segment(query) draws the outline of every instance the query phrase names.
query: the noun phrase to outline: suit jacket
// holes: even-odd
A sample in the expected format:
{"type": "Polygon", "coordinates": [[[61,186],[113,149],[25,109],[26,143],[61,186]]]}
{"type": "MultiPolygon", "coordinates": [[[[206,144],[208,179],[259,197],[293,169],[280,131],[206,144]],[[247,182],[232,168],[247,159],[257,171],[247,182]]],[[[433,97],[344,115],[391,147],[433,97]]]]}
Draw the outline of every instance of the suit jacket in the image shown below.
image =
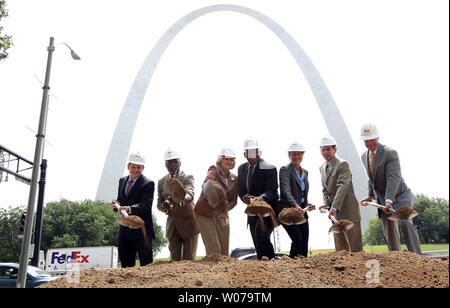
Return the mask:
{"type": "Polygon", "coordinates": [[[357,222],[361,221],[359,203],[355,194],[352,179],[352,175],[348,163],[340,158],[336,156],[330,161],[327,171],[326,168],[327,163],[325,162],[320,168],[323,191],[323,200],[325,204],[336,209],[338,219],[347,219],[353,222],[357,222]]]}
{"type": "MultiPolygon", "coordinates": [[[[227,208],[227,212],[234,208],[237,203],[238,190],[237,187],[237,176],[230,172],[229,179],[225,174],[222,169],[219,165],[213,165],[209,167],[208,172],[203,184],[210,180],[217,181],[222,187],[226,193],[227,201],[228,201],[227,208]],[[225,183],[228,178],[228,185],[225,183]]],[[[210,217],[214,216],[214,211],[207,199],[205,195],[202,191],[200,196],[195,206],[194,211],[199,214],[210,217]]]]}
{"type": "Polygon", "coordinates": [[[252,183],[250,188],[248,190],[246,184],[248,169],[250,165],[248,162],[243,164],[239,166],[238,171],[238,193],[240,198],[242,199],[244,195],[249,194],[256,197],[261,196],[263,200],[270,204],[274,210],[276,209],[277,201],[279,197],[278,190],[277,171],[276,167],[267,162],[260,158],[260,161],[256,164],[252,179],[252,183]]]}
{"type": "MultiPolygon", "coordinates": [[[[121,206],[131,206],[131,215],[137,215],[144,221],[147,234],[149,238],[155,239],[152,216],[152,206],[154,195],[155,186],[153,181],[152,181],[143,175],[141,175],[133,186],[128,195],[125,194],[125,187],[129,176],[122,177],[119,181],[118,195],[117,200],[121,206]]],[[[121,226],[120,232],[132,232],[135,231],[127,227],[121,226]]]]}
{"type": "MultiPolygon", "coordinates": [[[[198,233],[194,216],[194,206],[193,202],[194,196],[194,177],[185,173],[180,170],[176,178],[182,182],[186,190],[186,195],[184,201],[184,206],[174,206],[169,213],[166,224],[166,237],[170,240],[176,231],[183,239],[188,239],[198,233]]],[[[171,176],[168,174],[158,181],[158,193],[157,208],[161,211],[165,212],[163,204],[168,194],[164,191],[163,186],[164,182],[171,176]]]]}
{"type": "MultiPolygon", "coordinates": [[[[280,168],[280,172],[279,176],[280,180],[280,199],[277,214],[278,215],[281,210],[286,207],[294,207],[297,203],[301,208],[305,208],[308,203],[308,196],[309,186],[308,175],[308,171],[300,167],[305,180],[305,189],[306,190],[302,191],[300,182],[294,165],[291,163],[287,165],[280,168]],[[304,198],[304,202],[302,203],[302,198],[304,198]]],[[[305,213],[305,218],[307,218],[307,213],[305,213]]]]}
{"type": "Polygon", "coordinates": [[[393,208],[397,209],[404,206],[411,206],[416,203],[416,198],[406,184],[402,176],[399,158],[397,152],[389,147],[382,144],[378,144],[374,165],[374,174],[372,175],[370,171],[369,154],[369,150],[362,154],[361,158],[369,178],[368,186],[369,196],[377,199],[380,204],[384,205],[387,198],[393,201],[393,208]]]}

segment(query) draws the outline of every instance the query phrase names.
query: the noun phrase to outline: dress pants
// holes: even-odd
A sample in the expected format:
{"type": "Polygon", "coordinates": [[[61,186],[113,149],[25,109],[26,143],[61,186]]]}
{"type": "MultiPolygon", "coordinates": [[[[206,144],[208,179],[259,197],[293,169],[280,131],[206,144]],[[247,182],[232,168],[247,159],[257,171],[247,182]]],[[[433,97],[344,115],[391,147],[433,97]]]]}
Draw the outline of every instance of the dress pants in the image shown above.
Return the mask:
{"type": "Polygon", "coordinates": [[[130,267],[134,267],[136,263],[136,253],[139,255],[140,266],[144,266],[153,262],[153,257],[151,245],[151,239],[149,239],[150,243],[150,247],[145,246],[144,240],[141,229],[130,229],[127,227],[121,226],[119,231],[118,248],[118,253],[122,268],[130,267]]]}
{"type": "Polygon", "coordinates": [[[284,228],[288,234],[292,242],[289,256],[292,258],[299,256],[307,257],[308,251],[309,229],[309,225],[307,220],[305,223],[298,225],[288,225],[282,224],[284,228]]]}
{"type": "Polygon", "coordinates": [[[413,220],[401,221],[392,221],[388,219],[388,215],[381,211],[379,211],[379,214],[387,243],[389,251],[401,251],[401,244],[399,230],[399,225],[401,229],[405,239],[406,244],[408,251],[413,252],[420,254],[422,253],[420,243],[418,232],[412,221],[413,220]]]}
{"type": "Polygon", "coordinates": [[[196,256],[197,247],[198,239],[198,233],[191,237],[184,240],[179,234],[176,230],[173,235],[169,240],[169,248],[171,259],[172,261],[189,260],[194,260],[196,256]]]}
{"type": "Polygon", "coordinates": [[[215,254],[219,254],[227,256],[229,255],[229,238],[230,228],[229,223],[224,224],[216,223],[214,217],[210,217],[195,213],[195,219],[197,223],[197,226],[200,231],[204,245],[205,245],[206,255],[215,254]]]}
{"type": "Polygon", "coordinates": [[[275,256],[274,248],[270,240],[270,236],[273,230],[273,226],[272,221],[270,216],[263,218],[263,223],[262,225],[259,216],[248,216],[248,222],[250,229],[250,231],[255,248],[257,255],[258,260],[261,260],[263,256],[269,257],[269,260],[274,258],[275,256]]]}
{"type": "Polygon", "coordinates": [[[359,252],[363,250],[362,234],[361,227],[361,223],[359,222],[353,222],[354,224],[352,228],[350,230],[346,231],[346,233],[351,250],[351,252],[359,252]]]}

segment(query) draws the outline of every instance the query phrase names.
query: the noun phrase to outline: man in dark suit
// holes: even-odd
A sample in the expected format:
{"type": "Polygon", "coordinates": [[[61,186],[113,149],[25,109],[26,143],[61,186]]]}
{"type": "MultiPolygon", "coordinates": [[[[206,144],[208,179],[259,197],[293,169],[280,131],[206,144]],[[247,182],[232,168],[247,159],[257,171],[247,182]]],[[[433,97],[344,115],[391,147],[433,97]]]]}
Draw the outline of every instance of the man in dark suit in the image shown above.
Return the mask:
{"type": "MultiPolygon", "coordinates": [[[[255,200],[262,200],[270,204],[275,210],[279,194],[278,196],[277,168],[260,158],[261,153],[258,141],[253,138],[248,138],[244,144],[244,155],[248,162],[243,164],[238,169],[238,189],[240,198],[246,205],[250,204],[250,199],[247,195],[255,197],[255,200]]],[[[248,223],[258,259],[261,259],[264,255],[270,259],[275,258],[274,248],[269,239],[274,227],[270,217],[263,217],[263,226],[257,216],[248,216],[248,223]]]]}
{"type": "Polygon", "coordinates": [[[119,185],[117,201],[121,206],[119,211],[124,210],[130,215],[137,215],[144,221],[146,230],[150,245],[146,246],[141,229],[131,229],[124,226],[120,226],[119,234],[118,247],[119,259],[123,268],[128,267],[135,267],[136,253],[138,253],[141,267],[153,262],[153,258],[151,245],[152,239],[156,239],[153,227],[152,212],[151,212],[155,186],[154,182],[149,179],[142,174],[145,166],[145,160],[143,156],[138,153],[132,153],[129,158],[128,166],[129,176],[122,177],[119,181],[119,185]]]}

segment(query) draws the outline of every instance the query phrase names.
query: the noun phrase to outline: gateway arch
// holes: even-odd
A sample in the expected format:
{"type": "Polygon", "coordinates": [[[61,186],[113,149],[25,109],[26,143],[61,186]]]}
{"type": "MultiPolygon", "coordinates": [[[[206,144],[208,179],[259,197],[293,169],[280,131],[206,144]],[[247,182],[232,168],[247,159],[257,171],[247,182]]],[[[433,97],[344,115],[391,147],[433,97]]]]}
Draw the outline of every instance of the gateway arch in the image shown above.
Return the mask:
{"type": "MultiPolygon", "coordinates": [[[[320,75],[307,55],[293,37],[277,23],[265,15],[252,9],[236,5],[213,5],[198,9],[183,17],[171,26],[161,37],[154,46],[143,63],[129,92],[118,121],[114,133],[104,165],[96,196],[97,200],[109,201],[111,197],[116,195],[118,179],[123,175],[135,126],[145,94],[159,60],[168,46],[178,33],[189,23],[202,16],[213,12],[228,11],[240,13],[251,17],[262,23],[280,39],[294,58],[305,77],[317,102],[330,134],[334,136],[339,146],[339,156],[348,161],[353,175],[353,181],[356,195],[360,200],[367,195],[367,176],[346,125],[329,91],[320,75]]],[[[368,228],[368,220],[375,215],[375,209],[368,207],[361,207],[362,220],[361,225],[363,232],[368,228]]]]}

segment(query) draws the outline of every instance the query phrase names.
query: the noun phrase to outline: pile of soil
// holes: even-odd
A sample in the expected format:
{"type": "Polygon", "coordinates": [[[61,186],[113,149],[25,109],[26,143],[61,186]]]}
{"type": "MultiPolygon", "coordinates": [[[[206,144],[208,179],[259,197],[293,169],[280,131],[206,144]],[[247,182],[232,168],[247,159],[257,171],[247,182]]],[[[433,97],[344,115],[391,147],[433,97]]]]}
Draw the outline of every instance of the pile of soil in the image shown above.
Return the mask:
{"type": "Polygon", "coordinates": [[[133,288],[137,287],[142,288],[301,288],[305,287],[312,288],[322,287],[327,288],[348,288],[352,287],[363,288],[449,288],[449,259],[438,259],[426,257],[407,252],[367,253],[363,252],[351,253],[341,251],[316,255],[306,258],[291,259],[285,256],[282,260],[240,261],[226,256],[214,255],[207,256],[201,260],[172,262],[168,261],[151,263],[145,267],[101,270],[86,270],[79,272],[79,282],[69,283],[70,280],[63,278],[41,285],[40,288],[118,288],[122,287],[133,288]],[[375,275],[378,268],[379,276],[375,275]]]}

